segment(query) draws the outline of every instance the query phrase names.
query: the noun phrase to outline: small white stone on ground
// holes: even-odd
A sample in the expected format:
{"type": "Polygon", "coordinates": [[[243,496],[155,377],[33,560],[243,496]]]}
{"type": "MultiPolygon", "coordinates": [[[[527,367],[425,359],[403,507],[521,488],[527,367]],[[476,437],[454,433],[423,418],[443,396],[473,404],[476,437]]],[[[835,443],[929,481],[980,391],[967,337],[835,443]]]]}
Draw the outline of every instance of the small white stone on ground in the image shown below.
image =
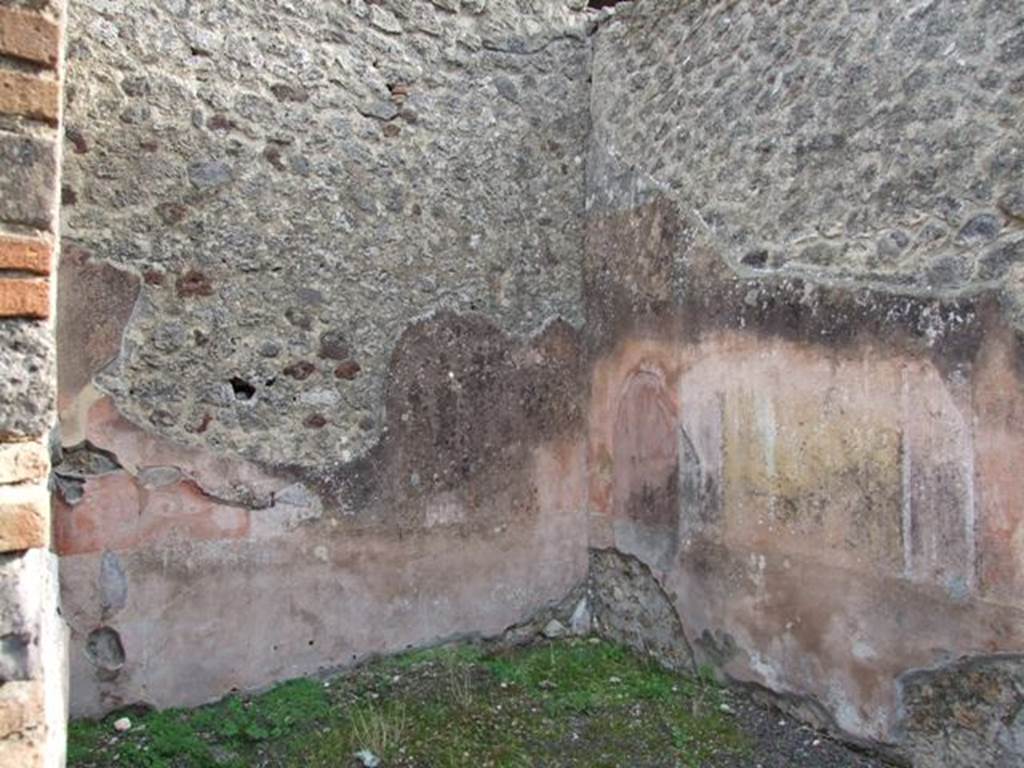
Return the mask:
{"type": "Polygon", "coordinates": [[[113,724],[114,729],[118,732],[125,732],[131,729],[131,720],[127,717],[123,717],[116,720],[113,724]]]}
{"type": "Polygon", "coordinates": [[[355,757],[360,761],[364,768],[377,768],[380,764],[380,760],[372,751],[363,749],[355,753],[355,757]]]}

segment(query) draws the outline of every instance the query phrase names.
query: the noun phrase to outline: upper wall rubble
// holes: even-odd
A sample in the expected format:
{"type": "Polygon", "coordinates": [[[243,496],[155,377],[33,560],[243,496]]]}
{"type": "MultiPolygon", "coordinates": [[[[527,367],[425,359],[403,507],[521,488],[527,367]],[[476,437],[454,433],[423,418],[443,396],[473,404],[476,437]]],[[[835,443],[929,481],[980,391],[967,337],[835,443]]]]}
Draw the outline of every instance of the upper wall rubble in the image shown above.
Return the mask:
{"type": "Polygon", "coordinates": [[[920,766],[1017,765],[1021,754],[1019,681],[1024,615],[1020,601],[1024,484],[1009,463],[1024,452],[1024,133],[1024,15],[1016,2],[681,2],[648,0],[622,8],[594,37],[591,140],[588,151],[584,334],[592,359],[588,448],[592,546],[635,556],[670,598],[696,655],[737,680],[779,693],[781,702],[833,730],[920,766]]]}
{"type": "Polygon", "coordinates": [[[764,7],[759,3],[652,0],[625,6],[595,38],[592,140],[588,168],[588,208],[597,211],[630,206],[641,187],[670,196],[724,261],[744,277],[774,274],[830,283],[874,287],[901,294],[947,295],[1004,287],[1017,322],[1022,322],[1024,239],[1024,157],[1019,122],[1024,83],[1024,32],[1019,5],[1011,0],[935,1],[920,3],[830,3],[796,0],[764,7]]]}
{"type": "MultiPolygon", "coordinates": [[[[159,435],[268,463],[316,466],[328,455],[344,461],[360,457],[381,437],[383,394],[390,354],[406,326],[440,309],[485,315],[510,332],[528,336],[556,317],[579,325],[583,149],[588,129],[586,15],[559,2],[346,2],[191,4],[171,0],[114,6],[103,0],[84,0],[71,7],[64,237],[77,264],[132,273],[142,289],[115,282],[109,293],[65,308],[70,326],[107,300],[121,312],[140,292],[114,363],[96,379],[127,417],[159,435]]],[[[81,349],[66,349],[61,402],[67,408],[110,357],[83,366],[81,349]]]]}

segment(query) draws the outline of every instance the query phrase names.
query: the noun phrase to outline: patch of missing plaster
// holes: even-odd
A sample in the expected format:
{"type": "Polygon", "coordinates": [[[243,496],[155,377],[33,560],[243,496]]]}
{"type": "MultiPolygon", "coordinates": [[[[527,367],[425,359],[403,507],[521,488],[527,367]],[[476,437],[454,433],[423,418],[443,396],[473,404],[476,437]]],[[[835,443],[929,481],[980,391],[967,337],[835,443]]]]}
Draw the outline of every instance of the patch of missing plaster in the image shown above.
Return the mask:
{"type": "Polygon", "coordinates": [[[575,586],[566,596],[557,603],[546,607],[537,612],[525,621],[507,627],[496,641],[498,647],[514,647],[527,645],[536,641],[538,637],[553,639],[569,636],[584,636],[590,634],[592,629],[592,616],[590,586],[586,580],[575,586]]]}
{"type": "Polygon", "coordinates": [[[720,667],[725,665],[737,655],[738,649],[735,639],[730,633],[705,629],[699,638],[695,639],[694,643],[704,656],[711,660],[715,665],[720,667]]]}
{"type": "Polygon", "coordinates": [[[88,441],[84,441],[76,445],[63,450],[60,462],[54,468],[54,473],[62,477],[79,479],[104,475],[123,470],[121,463],[113,452],[99,448],[88,441]]]}
{"type": "Polygon", "coordinates": [[[124,648],[119,633],[109,626],[99,626],[90,633],[86,642],[86,655],[102,676],[116,676],[124,665],[126,657],[124,648]]]}
{"type": "Polygon", "coordinates": [[[673,602],[648,566],[637,558],[614,550],[592,550],[590,557],[590,590],[594,626],[599,634],[650,656],[669,668],[695,674],[698,670],[694,653],[673,602]]]}
{"type": "Polygon", "coordinates": [[[995,768],[1019,767],[1024,748],[1024,654],[998,654],[967,657],[934,668],[908,671],[898,679],[900,719],[896,731],[899,741],[915,758],[914,765],[923,768],[946,768],[952,766],[991,766],[995,768]]]}
{"type": "Polygon", "coordinates": [[[253,534],[257,537],[265,537],[282,534],[292,530],[307,522],[319,519],[323,513],[323,506],[321,498],[300,483],[293,483],[273,493],[271,503],[252,517],[253,534]]]}
{"type": "Polygon", "coordinates": [[[105,552],[102,557],[100,567],[99,587],[101,608],[105,617],[113,614],[123,609],[127,602],[127,578],[118,555],[113,552],[105,552]]]}
{"type": "Polygon", "coordinates": [[[58,463],[53,467],[54,487],[66,503],[73,506],[79,503],[83,498],[86,478],[116,473],[124,469],[114,453],[97,447],[88,441],[83,441],[62,451],[58,463]]]}
{"type": "Polygon", "coordinates": [[[184,475],[181,482],[186,484],[196,492],[207,499],[221,506],[249,509],[263,509],[273,504],[272,499],[265,496],[253,489],[237,483],[228,488],[219,489],[216,493],[210,490],[193,477],[184,475]],[[229,491],[229,495],[224,494],[229,491]]]}
{"type": "Polygon", "coordinates": [[[10,632],[0,636],[0,684],[6,681],[31,679],[38,665],[38,646],[34,637],[28,632],[10,632]]]}
{"type": "Polygon", "coordinates": [[[70,506],[74,506],[81,502],[84,497],[85,485],[84,480],[77,478],[65,478],[55,474],[53,477],[54,488],[64,502],[70,506]]]}
{"type": "Polygon", "coordinates": [[[137,479],[139,483],[143,488],[150,489],[155,489],[168,486],[180,482],[183,476],[182,472],[178,467],[170,466],[152,466],[139,468],[137,479]]]}

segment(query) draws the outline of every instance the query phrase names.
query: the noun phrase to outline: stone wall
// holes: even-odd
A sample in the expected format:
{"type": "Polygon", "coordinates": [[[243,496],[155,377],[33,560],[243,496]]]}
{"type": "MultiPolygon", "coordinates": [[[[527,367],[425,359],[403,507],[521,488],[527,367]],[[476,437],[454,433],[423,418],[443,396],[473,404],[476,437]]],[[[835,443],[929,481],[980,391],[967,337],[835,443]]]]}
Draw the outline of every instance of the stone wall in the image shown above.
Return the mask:
{"type": "Polygon", "coordinates": [[[5,0],[0,3],[0,764],[36,768],[63,765],[66,701],[65,628],[58,614],[57,558],[50,551],[50,500],[47,486],[50,466],[49,434],[55,423],[55,384],[52,315],[52,274],[57,242],[58,181],[60,161],[62,4],[45,0],[5,0]]]}
{"type": "MultiPolygon", "coordinates": [[[[518,3],[304,2],[297,8],[242,2],[212,9],[177,1],[122,5],[85,0],[70,9],[65,237],[70,281],[88,281],[91,274],[128,273],[103,299],[116,301],[119,353],[96,381],[126,416],[161,437],[273,464],[313,465],[362,457],[382,435],[385,382],[394,344],[409,325],[440,309],[482,314],[513,334],[529,335],[555,316],[577,325],[581,319],[579,259],[583,208],[582,164],[588,124],[588,55],[582,20],[557,3],[537,3],[538,11],[521,11],[518,3]]],[[[96,359],[69,359],[62,366],[62,413],[74,412],[73,400],[108,360],[97,351],[96,359]]],[[[62,312],[89,312],[88,306],[67,307],[62,312]]]]}
{"type": "Polygon", "coordinates": [[[618,550],[641,561],[674,604],[698,661],[712,663],[731,679],[774,692],[783,704],[847,737],[928,766],[1011,765],[1020,760],[1019,652],[1023,644],[1021,476],[1011,467],[1024,450],[1021,324],[1024,160],[1019,123],[1024,105],[1024,17],[1017,2],[666,2],[648,0],[618,14],[595,35],[585,274],[586,344],[593,355],[588,458],[593,548],[618,550]]]}
{"type": "MultiPolygon", "coordinates": [[[[376,654],[466,634],[495,635],[577,599],[587,574],[594,619],[604,631],[679,666],[707,663],[845,737],[927,766],[1009,765],[1020,758],[1024,483],[1014,461],[1024,450],[1024,152],[1019,125],[1024,95],[1024,18],[1017,3],[995,0],[725,2],[648,0],[597,13],[561,1],[465,0],[202,4],[81,0],[70,17],[58,344],[62,458],[56,469],[55,531],[71,638],[72,711],[95,715],[126,704],[187,705],[376,654]]],[[[15,392],[29,403],[49,402],[27,388],[15,392]]]]}
{"type": "Polygon", "coordinates": [[[579,340],[589,58],[584,15],[556,2],[334,2],[209,4],[83,0],[72,7],[69,27],[59,392],[63,445],[56,519],[66,612],[72,628],[72,711],[90,715],[142,699],[154,705],[191,704],[327,666],[466,633],[497,634],[562,596],[585,577],[582,371],[579,340]]]}
{"type": "Polygon", "coordinates": [[[1024,84],[1019,4],[1010,0],[904,3],[789,1],[767,11],[748,2],[640,2],[626,22],[609,24],[598,38],[594,68],[594,130],[591,195],[617,197],[616,175],[630,170],[678,202],[718,255],[739,274],[751,276],[765,273],[873,287],[902,293],[951,295],[1005,287],[1019,296],[1024,257],[1024,163],[1017,127],[1024,84]]]}

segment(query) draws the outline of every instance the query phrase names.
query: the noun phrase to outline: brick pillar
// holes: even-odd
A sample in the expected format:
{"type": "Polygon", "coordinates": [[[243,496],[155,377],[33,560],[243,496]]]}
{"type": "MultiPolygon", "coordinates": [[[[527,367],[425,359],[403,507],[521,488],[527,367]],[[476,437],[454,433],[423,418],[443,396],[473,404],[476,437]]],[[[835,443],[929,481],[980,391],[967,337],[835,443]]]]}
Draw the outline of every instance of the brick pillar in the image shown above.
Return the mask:
{"type": "Polygon", "coordinates": [[[0,0],[0,766],[27,768],[58,767],[64,765],[66,725],[66,631],[59,615],[55,556],[50,552],[49,436],[55,422],[55,363],[52,315],[58,224],[61,111],[61,74],[64,13],[63,0],[0,0]]]}

